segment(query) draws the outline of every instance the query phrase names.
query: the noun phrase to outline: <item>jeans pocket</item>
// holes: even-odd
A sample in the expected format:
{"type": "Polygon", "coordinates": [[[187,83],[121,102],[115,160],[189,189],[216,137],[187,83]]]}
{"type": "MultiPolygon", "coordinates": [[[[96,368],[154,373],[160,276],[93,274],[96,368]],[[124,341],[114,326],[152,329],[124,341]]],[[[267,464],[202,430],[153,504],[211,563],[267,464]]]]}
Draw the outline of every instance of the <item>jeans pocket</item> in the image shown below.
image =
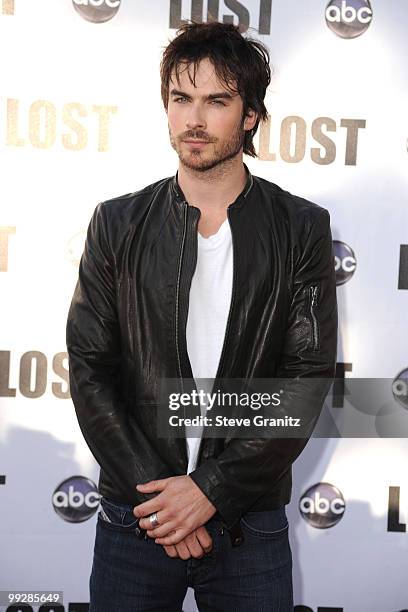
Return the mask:
{"type": "Polygon", "coordinates": [[[289,526],[285,510],[285,506],[276,509],[263,511],[248,511],[241,519],[241,524],[246,531],[255,536],[267,538],[276,538],[285,534],[288,530],[289,526]]]}
{"type": "Polygon", "coordinates": [[[138,526],[139,518],[137,518],[132,514],[133,506],[111,501],[104,497],[101,497],[100,502],[100,509],[98,513],[98,518],[101,524],[109,529],[117,531],[132,531],[138,526]]]}

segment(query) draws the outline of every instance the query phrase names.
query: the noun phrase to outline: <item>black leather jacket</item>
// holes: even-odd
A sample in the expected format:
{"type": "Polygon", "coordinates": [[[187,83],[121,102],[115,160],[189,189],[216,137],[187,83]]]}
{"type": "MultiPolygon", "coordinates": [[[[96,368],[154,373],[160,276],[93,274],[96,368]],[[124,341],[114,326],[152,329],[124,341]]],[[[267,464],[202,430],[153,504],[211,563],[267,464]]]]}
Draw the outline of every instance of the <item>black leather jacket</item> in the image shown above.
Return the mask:
{"type": "MultiPolygon", "coordinates": [[[[155,420],[159,378],[193,377],[186,347],[186,325],[190,284],[196,263],[198,208],[187,203],[174,175],[139,191],[99,203],[90,220],[78,278],[67,319],[66,340],[69,359],[70,392],[83,436],[100,466],[99,493],[113,500],[136,505],[154,496],[136,491],[135,484],[187,473],[187,446],[184,438],[158,439],[155,420]]],[[[319,377],[326,380],[310,424],[315,425],[335,373],[337,338],[337,304],[330,218],[327,209],[281,189],[278,185],[251,174],[246,164],[247,185],[227,211],[233,239],[233,284],[231,304],[217,378],[319,377]]],[[[195,470],[189,475],[214,505],[227,530],[232,528],[246,511],[273,509],[290,501],[292,484],[291,465],[305,447],[308,438],[221,439],[203,437],[195,470]]],[[[287,393],[287,410],[290,415],[290,401],[304,401],[301,395],[287,393]]]]}

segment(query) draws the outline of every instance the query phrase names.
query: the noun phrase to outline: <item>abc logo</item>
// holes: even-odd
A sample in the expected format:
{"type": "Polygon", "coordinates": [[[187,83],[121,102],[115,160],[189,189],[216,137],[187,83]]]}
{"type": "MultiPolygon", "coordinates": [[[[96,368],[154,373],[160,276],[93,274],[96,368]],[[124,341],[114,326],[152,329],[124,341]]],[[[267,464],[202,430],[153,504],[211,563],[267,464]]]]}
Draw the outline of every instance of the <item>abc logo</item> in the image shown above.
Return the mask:
{"type": "Polygon", "coordinates": [[[337,524],[343,516],[345,509],[345,502],[343,496],[338,488],[328,483],[323,482],[314,485],[307,490],[301,497],[299,504],[299,509],[302,516],[311,526],[320,529],[325,529],[333,526],[337,524]]]}
{"type": "Polygon", "coordinates": [[[54,509],[60,517],[66,521],[75,523],[87,520],[93,516],[96,511],[99,504],[100,495],[94,482],[87,478],[80,476],[74,476],[63,481],[55,490],[52,497],[52,501],[54,509]]]}
{"type": "Polygon", "coordinates": [[[406,368],[397,375],[393,381],[392,386],[393,395],[395,400],[404,408],[408,410],[408,368],[406,368]]]}
{"type": "Polygon", "coordinates": [[[371,22],[373,13],[371,7],[370,2],[363,0],[333,0],[327,5],[325,13],[326,21],[329,28],[337,35],[342,38],[356,38],[365,32],[371,22]]]}
{"type": "Polygon", "coordinates": [[[345,243],[340,241],[334,240],[333,245],[335,265],[336,281],[336,285],[341,285],[350,280],[354,273],[356,266],[356,259],[353,250],[345,243]]]}
{"type": "Polygon", "coordinates": [[[108,21],[114,17],[118,11],[120,6],[121,0],[72,0],[75,9],[82,17],[88,21],[96,23],[103,23],[108,21]]]}

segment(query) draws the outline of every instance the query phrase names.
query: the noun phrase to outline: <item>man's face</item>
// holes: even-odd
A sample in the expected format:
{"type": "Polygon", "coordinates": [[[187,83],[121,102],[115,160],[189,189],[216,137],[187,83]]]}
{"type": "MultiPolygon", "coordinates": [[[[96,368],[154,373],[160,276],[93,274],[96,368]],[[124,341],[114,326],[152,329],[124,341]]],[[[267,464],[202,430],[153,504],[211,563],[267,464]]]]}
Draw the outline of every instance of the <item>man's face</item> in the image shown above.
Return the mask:
{"type": "Polygon", "coordinates": [[[169,84],[168,125],[171,145],[177,153],[182,164],[189,168],[199,171],[206,171],[239,154],[242,149],[246,129],[251,129],[257,120],[255,114],[250,110],[250,116],[242,119],[243,107],[242,97],[225,87],[217,78],[212,63],[206,58],[199,63],[195,79],[196,87],[191,83],[188,71],[192,74],[192,65],[187,68],[185,63],[180,68],[180,80],[178,84],[174,70],[169,84]]]}

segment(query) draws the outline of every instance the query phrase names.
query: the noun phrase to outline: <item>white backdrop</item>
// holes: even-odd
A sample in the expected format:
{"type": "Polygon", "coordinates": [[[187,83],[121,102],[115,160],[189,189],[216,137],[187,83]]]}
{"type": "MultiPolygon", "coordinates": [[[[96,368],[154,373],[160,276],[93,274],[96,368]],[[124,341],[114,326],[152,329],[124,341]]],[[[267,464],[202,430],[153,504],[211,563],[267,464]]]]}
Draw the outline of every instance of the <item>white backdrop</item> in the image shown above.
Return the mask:
{"type": "MultiPolygon", "coordinates": [[[[347,1],[293,0],[199,1],[139,0],[0,0],[0,140],[1,162],[0,201],[0,420],[0,590],[63,590],[65,611],[87,610],[97,504],[88,498],[89,519],[67,507],[58,514],[53,494],[63,481],[73,478],[73,486],[91,492],[99,471],[80,433],[68,389],[65,325],[88,221],[98,201],[136,190],[176,172],[178,160],[169,143],[166,119],[160,96],[159,61],[180,20],[218,10],[218,20],[229,19],[251,26],[249,32],[269,47],[275,74],[266,98],[271,121],[258,132],[255,143],[260,159],[244,158],[252,172],[329,209],[337,252],[339,320],[338,368],[347,377],[407,379],[408,357],[407,307],[408,261],[407,153],[408,120],[407,45],[408,6],[405,0],[347,1]]],[[[404,526],[408,521],[407,439],[312,439],[295,465],[292,501],[288,509],[294,566],[295,603],[299,611],[398,612],[408,607],[408,535],[404,526]],[[330,494],[345,501],[336,523],[329,527],[322,503],[320,514],[324,528],[315,528],[312,516],[298,510],[313,485],[318,498],[330,494]]],[[[190,590],[184,608],[189,612],[197,610],[190,590]]]]}

